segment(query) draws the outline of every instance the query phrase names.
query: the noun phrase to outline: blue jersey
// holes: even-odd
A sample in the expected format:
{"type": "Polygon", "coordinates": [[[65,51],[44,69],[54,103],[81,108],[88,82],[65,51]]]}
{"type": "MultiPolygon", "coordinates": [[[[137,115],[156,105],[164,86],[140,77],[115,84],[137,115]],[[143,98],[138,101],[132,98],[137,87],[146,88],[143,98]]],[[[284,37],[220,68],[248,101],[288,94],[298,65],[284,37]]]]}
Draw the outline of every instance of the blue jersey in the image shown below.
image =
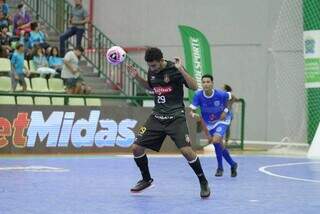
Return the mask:
{"type": "Polygon", "coordinates": [[[14,68],[16,73],[19,74],[23,74],[24,72],[24,54],[22,53],[18,53],[20,52],[15,51],[12,56],[11,62],[14,68]]]}
{"type": "MultiPolygon", "coordinates": [[[[231,98],[231,94],[229,92],[221,91],[223,90],[214,89],[212,95],[208,97],[209,96],[206,96],[203,90],[198,90],[195,95],[192,103],[189,107],[194,110],[198,108],[199,107],[201,111],[201,115],[209,130],[213,129],[217,123],[217,122],[221,122],[220,119],[221,115],[227,107],[228,102],[231,98]]],[[[225,120],[226,120],[230,121],[232,116],[230,112],[228,112],[227,116],[225,120]]]]}

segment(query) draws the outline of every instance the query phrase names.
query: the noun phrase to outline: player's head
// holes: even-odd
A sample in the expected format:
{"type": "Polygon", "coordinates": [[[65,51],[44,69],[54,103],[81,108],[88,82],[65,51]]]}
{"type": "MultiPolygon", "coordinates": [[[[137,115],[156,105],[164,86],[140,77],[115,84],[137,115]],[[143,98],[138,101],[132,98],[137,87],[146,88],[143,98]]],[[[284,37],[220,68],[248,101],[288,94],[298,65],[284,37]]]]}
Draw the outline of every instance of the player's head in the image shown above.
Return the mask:
{"type": "Polygon", "coordinates": [[[163,54],[159,48],[153,47],[151,47],[147,49],[145,53],[145,60],[147,63],[151,71],[155,71],[156,72],[160,70],[161,70],[162,67],[164,62],[163,55],[163,54]]]}
{"type": "Polygon", "coordinates": [[[202,81],[202,87],[204,91],[211,91],[213,88],[213,76],[208,74],[204,74],[206,75],[203,75],[201,79],[202,81]]]}
{"type": "Polygon", "coordinates": [[[230,86],[226,84],[223,85],[223,90],[227,92],[232,92],[232,90],[231,86],[230,86]]]}

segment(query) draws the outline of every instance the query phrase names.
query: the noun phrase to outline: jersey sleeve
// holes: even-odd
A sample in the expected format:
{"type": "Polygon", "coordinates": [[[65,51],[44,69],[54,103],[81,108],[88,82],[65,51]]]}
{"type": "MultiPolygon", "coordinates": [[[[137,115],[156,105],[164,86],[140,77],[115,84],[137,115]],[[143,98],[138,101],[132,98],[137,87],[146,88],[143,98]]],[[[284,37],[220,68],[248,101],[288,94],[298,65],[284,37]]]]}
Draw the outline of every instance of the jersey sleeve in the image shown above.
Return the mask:
{"type": "Polygon", "coordinates": [[[189,105],[191,106],[189,106],[192,110],[196,110],[200,105],[200,93],[201,95],[200,91],[197,91],[194,97],[193,98],[192,104],[189,105]]]}

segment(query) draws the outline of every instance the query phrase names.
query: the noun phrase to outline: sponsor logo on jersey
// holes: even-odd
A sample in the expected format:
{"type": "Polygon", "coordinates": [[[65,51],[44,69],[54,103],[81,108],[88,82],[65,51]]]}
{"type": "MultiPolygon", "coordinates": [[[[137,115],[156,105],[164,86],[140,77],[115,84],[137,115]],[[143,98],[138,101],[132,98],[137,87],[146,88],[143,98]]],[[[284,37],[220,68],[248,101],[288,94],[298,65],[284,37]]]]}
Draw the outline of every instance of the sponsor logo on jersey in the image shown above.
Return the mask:
{"type": "Polygon", "coordinates": [[[214,105],[217,107],[220,106],[220,101],[214,101],[214,105]]]}
{"type": "Polygon", "coordinates": [[[171,86],[167,86],[163,87],[159,86],[158,87],[154,87],[153,89],[155,94],[157,95],[161,95],[170,93],[174,90],[173,89],[171,86]]]}

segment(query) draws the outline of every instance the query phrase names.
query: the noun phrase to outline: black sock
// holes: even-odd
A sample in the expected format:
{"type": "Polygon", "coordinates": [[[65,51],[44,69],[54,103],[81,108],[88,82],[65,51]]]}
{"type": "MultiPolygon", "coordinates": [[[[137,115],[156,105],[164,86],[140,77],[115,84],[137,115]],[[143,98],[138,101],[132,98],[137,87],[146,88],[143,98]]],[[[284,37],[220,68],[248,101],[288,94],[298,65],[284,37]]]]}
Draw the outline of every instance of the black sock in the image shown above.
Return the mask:
{"type": "Polygon", "coordinates": [[[144,181],[149,181],[151,178],[148,166],[148,160],[146,154],[142,155],[144,156],[136,157],[134,157],[134,159],[141,172],[142,176],[144,181]]]}
{"type": "Polygon", "coordinates": [[[203,172],[199,158],[198,157],[193,161],[189,162],[189,164],[197,176],[201,184],[202,183],[206,183],[207,181],[207,180],[203,172]]]}

